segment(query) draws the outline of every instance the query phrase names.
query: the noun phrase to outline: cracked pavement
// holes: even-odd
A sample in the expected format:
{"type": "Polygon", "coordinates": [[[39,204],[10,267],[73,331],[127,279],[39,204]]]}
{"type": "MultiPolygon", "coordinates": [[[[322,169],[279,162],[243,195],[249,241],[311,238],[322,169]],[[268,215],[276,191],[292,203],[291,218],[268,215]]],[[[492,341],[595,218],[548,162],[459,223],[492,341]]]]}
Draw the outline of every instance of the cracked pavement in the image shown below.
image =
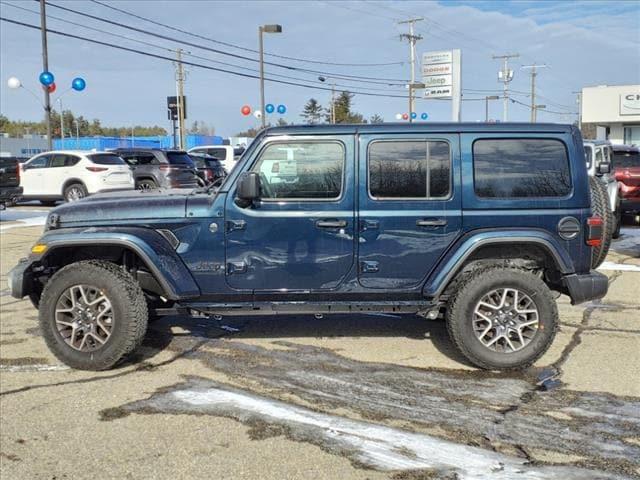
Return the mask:
{"type": "Polygon", "coordinates": [[[42,227],[25,225],[3,230],[0,239],[0,478],[252,478],[347,478],[351,479],[458,478],[640,478],[640,270],[640,228],[627,226],[606,261],[611,290],[604,300],[573,307],[565,297],[558,298],[562,327],[551,349],[533,368],[519,374],[478,371],[453,351],[442,322],[392,315],[347,315],[314,319],[312,315],[275,318],[225,318],[222,323],[239,329],[235,332],[208,320],[168,317],[152,324],[142,349],[132,361],[108,372],[80,372],[64,367],[49,353],[39,335],[35,312],[28,300],[16,301],[6,291],[6,273],[36,239],[42,227]]]}

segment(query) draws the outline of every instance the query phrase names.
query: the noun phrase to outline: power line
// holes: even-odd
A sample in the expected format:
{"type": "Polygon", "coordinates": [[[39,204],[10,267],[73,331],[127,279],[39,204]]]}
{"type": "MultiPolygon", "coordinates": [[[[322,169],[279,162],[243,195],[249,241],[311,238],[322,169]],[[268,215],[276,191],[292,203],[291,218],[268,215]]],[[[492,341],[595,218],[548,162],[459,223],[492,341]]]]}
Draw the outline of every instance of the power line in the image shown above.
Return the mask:
{"type": "MultiPolygon", "coordinates": [[[[113,10],[156,25],[198,38],[222,45],[237,49],[254,53],[258,53],[257,50],[237,45],[207,37],[172,26],[138,15],[134,13],[97,0],[91,0],[92,2],[113,10]]],[[[264,52],[265,55],[299,62],[326,65],[360,67],[373,67],[399,65],[403,65],[405,62],[370,63],[348,63],[332,62],[299,58],[264,52]]]]}
{"type": "MultiPolygon", "coordinates": [[[[141,55],[173,62],[173,58],[168,57],[127,47],[116,45],[110,43],[55,30],[47,29],[48,33],[85,41],[92,43],[141,55]]],[[[259,79],[257,75],[247,74],[182,60],[182,64],[233,75],[246,78],[259,79]]],[[[269,78],[265,78],[265,80],[276,83],[330,92],[331,88],[304,84],[269,78]]],[[[367,96],[383,97],[390,98],[409,98],[405,95],[382,94],[365,92],[356,90],[344,90],[350,93],[367,96]]],[[[0,20],[6,22],[33,29],[40,30],[40,27],[0,16],[0,20]]]]}
{"type": "MultiPolygon", "coordinates": [[[[166,40],[219,54],[253,62],[259,63],[258,59],[220,50],[167,36],[111,20],[59,5],[54,4],[47,1],[46,4],[59,9],[89,18],[134,31],[166,40]]],[[[348,80],[355,79],[364,83],[376,83],[388,85],[393,85],[388,82],[403,82],[394,85],[404,85],[405,80],[363,76],[328,72],[309,69],[283,64],[271,62],[264,62],[265,64],[284,69],[310,73],[348,80]]]]}
{"type": "MultiPolygon", "coordinates": [[[[74,22],[63,18],[48,14],[47,17],[58,21],[119,38],[138,43],[165,51],[172,52],[176,51],[165,46],[130,37],[112,32],[74,22]]],[[[225,62],[194,54],[190,52],[183,51],[182,55],[207,61],[213,63],[240,69],[256,73],[258,70],[233,63],[225,62]]],[[[280,74],[268,71],[268,75],[275,77],[301,81],[311,83],[321,84],[322,82],[316,80],[280,74]]],[[[351,85],[336,83],[334,86],[348,88],[358,88],[369,91],[383,91],[388,92],[390,88],[380,88],[351,85]]],[[[3,3],[7,5],[39,16],[39,12],[6,2],[3,3]]]]}

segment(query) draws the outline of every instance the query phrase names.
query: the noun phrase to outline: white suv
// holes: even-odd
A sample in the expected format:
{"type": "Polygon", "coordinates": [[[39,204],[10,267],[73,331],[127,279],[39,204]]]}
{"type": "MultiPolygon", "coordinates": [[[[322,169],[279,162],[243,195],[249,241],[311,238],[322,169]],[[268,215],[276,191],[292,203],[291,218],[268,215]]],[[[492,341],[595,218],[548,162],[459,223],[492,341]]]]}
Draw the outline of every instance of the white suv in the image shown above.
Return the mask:
{"type": "Polygon", "coordinates": [[[23,188],[22,200],[39,200],[44,204],[55,204],[57,200],[76,201],[88,195],[104,191],[134,189],[134,181],[129,166],[118,156],[112,153],[83,151],[51,151],[37,155],[21,165],[20,183],[23,188]]]}

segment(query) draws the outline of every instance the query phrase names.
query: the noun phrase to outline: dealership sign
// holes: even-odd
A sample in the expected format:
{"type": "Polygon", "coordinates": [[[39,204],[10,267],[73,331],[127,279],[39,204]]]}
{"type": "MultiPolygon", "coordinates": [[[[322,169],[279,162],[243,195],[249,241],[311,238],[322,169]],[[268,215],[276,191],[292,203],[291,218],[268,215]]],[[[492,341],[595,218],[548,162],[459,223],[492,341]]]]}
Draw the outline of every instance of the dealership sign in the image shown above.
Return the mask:
{"type": "Polygon", "coordinates": [[[620,94],[620,115],[640,115],[640,92],[628,92],[626,93],[620,94]]]}
{"type": "Polygon", "coordinates": [[[427,52],[422,55],[422,81],[424,84],[424,98],[448,98],[452,99],[452,121],[459,121],[460,117],[461,85],[461,51],[457,50],[427,52]]]}

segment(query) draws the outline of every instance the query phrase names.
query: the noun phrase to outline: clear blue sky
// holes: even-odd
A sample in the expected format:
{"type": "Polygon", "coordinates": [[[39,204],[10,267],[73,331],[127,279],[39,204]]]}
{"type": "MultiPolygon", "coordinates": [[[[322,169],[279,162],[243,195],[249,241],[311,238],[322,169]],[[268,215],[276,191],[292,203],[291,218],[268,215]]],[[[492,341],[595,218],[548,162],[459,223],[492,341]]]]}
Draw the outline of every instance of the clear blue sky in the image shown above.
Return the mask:
{"type": "MultiPolygon", "coordinates": [[[[535,62],[549,65],[538,75],[540,102],[563,115],[540,112],[540,121],[571,122],[577,109],[574,92],[587,85],[640,84],[640,2],[492,1],[409,2],[393,1],[306,2],[119,1],[110,4],[135,14],[188,31],[207,39],[193,37],[136,19],[93,2],[51,0],[55,4],[165,35],[173,40],[155,38],[50,7],[47,14],[83,25],[72,25],[49,17],[49,28],[166,56],[180,45],[189,52],[188,61],[256,75],[257,63],[182,44],[181,40],[228,53],[257,58],[253,52],[214,43],[211,39],[250,49],[257,49],[257,25],[268,23],[281,23],[284,33],[265,36],[266,51],[285,56],[337,63],[395,63],[391,65],[372,67],[315,64],[267,56],[267,60],[300,69],[294,70],[268,66],[267,73],[291,76],[317,83],[318,71],[328,77],[331,73],[399,80],[409,78],[408,47],[398,36],[407,29],[396,21],[416,15],[425,17],[417,32],[424,37],[418,44],[418,57],[425,51],[458,48],[462,49],[463,121],[484,120],[484,102],[472,99],[500,93],[496,74],[500,64],[491,58],[492,54],[519,52],[521,57],[511,62],[516,74],[511,86],[518,101],[529,104],[529,76],[520,66],[535,62]],[[233,68],[212,61],[236,64],[233,68]],[[100,28],[104,33],[81,27],[100,28]],[[141,44],[138,39],[161,47],[141,44]],[[129,40],[108,34],[125,35],[129,40]]],[[[172,63],[49,34],[50,69],[56,76],[59,92],[78,74],[86,78],[88,87],[83,93],[69,92],[63,99],[65,107],[88,118],[100,118],[104,125],[158,124],[167,127],[165,97],[176,93],[172,63]]],[[[257,124],[257,120],[240,115],[241,105],[259,106],[258,81],[190,66],[186,88],[190,122],[198,119],[216,127],[217,133],[227,136],[257,124]]],[[[37,90],[37,77],[41,70],[40,31],[0,23],[0,112],[13,119],[35,120],[41,117],[41,108],[27,92],[7,89],[7,77],[17,75],[25,85],[37,90]]],[[[299,122],[303,105],[312,96],[327,105],[329,92],[267,82],[267,102],[287,105],[285,120],[299,122]]],[[[389,121],[408,108],[404,99],[355,95],[355,109],[368,117],[376,113],[389,121]]],[[[1,16],[38,25],[38,15],[11,6],[37,10],[36,2],[1,0],[1,16]]],[[[427,112],[432,120],[450,120],[450,106],[448,101],[418,100],[417,113],[427,112]]],[[[404,87],[377,83],[364,83],[356,79],[335,81],[369,93],[406,94],[404,87]]],[[[510,104],[510,120],[528,121],[530,112],[526,106],[510,104]]],[[[500,102],[491,103],[491,117],[500,118],[502,110],[500,102]]]]}

